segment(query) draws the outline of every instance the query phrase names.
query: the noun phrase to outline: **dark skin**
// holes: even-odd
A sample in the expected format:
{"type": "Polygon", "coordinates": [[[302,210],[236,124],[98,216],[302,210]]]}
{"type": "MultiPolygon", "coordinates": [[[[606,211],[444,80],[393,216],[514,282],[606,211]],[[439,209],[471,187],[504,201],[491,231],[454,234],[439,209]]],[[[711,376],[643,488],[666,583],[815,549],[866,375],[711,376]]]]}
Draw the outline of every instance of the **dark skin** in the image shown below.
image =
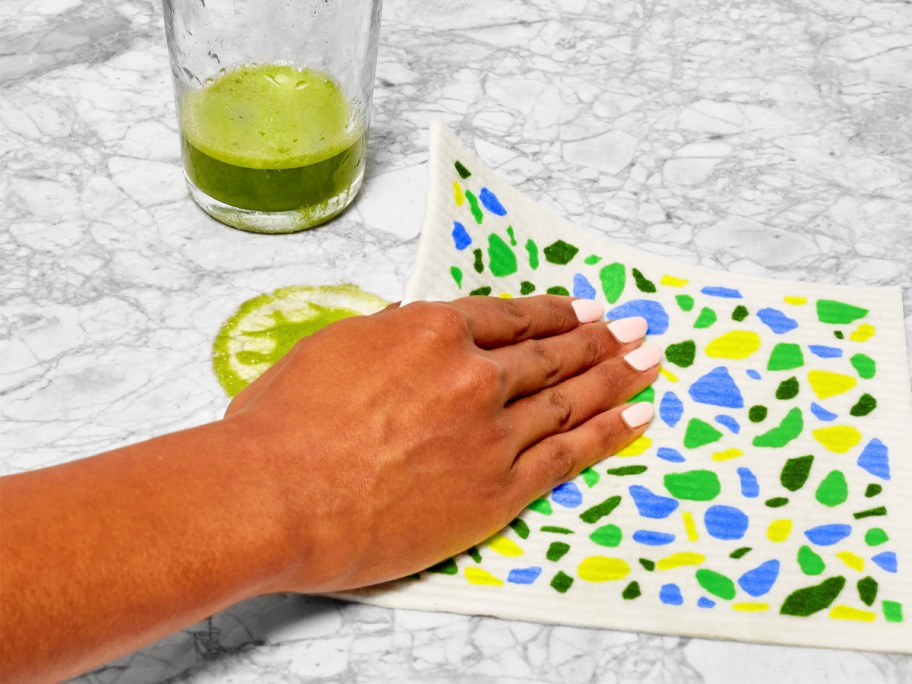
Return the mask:
{"type": "Polygon", "coordinates": [[[630,360],[642,339],[621,343],[590,308],[579,318],[569,298],[547,296],[513,300],[471,298],[449,303],[419,303],[335,324],[298,343],[288,355],[233,400],[223,420],[70,463],[0,479],[0,663],[4,682],[52,681],[67,678],[150,643],[244,599],[271,592],[328,592],[367,586],[419,571],[480,541],[508,523],[530,501],[637,438],[649,423],[641,409],[635,421],[623,402],[656,380],[656,365],[640,370],[630,360]]]}

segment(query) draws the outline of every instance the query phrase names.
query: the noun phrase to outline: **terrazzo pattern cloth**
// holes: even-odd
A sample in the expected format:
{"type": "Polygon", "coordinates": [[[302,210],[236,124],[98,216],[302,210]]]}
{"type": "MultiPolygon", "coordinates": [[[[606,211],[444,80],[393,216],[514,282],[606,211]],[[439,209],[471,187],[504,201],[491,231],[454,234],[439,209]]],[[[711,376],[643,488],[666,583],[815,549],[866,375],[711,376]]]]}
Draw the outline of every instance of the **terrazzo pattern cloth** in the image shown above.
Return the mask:
{"type": "Polygon", "coordinates": [[[441,126],[432,128],[428,205],[418,257],[405,299],[446,300],[466,295],[514,297],[549,292],[599,300],[606,305],[608,318],[642,315],[649,321],[649,340],[662,346],[665,354],[659,381],[631,401],[654,401],[658,415],[648,433],[629,447],[531,504],[509,527],[471,550],[404,581],[345,596],[377,604],[661,633],[912,653],[912,512],[910,508],[912,416],[900,289],[826,286],[734,275],[680,263],[596,238],[553,216],[500,180],[441,126]]]}

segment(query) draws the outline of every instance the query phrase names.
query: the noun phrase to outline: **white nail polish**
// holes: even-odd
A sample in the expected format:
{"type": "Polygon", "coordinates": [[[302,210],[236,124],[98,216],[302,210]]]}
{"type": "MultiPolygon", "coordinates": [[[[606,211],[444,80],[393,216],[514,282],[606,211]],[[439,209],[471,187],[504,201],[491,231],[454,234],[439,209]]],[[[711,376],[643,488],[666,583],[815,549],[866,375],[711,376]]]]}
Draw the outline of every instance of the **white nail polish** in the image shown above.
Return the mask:
{"type": "Polygon", "coordinates": [[[661,352],[660,348],[654,345],[645,345],[624,355],[624,360],[637,371],[644,371],[658,364],[661,360],[661,352]]]}
{"type": "Polygon", "coordinates": [[[638,402],[629,406],[621,412],[621,416],[624,421],[630,428],[635,429],[651,421],[654,415],[654,410],[653,405],[649,402],[638,402]]]}
{"type": "Polygon", "coordinates": [[[580,323],[588,323],[597,321],[601,319],[604,313],[604,309],[602,305],[593,300],[583,299],[579,299],[572,302],[571,305],[580,323]]]}
{"type": "Polygon", "coordinates": [[[648,324],[645,318],[639,317],[631,317],[612,321],[607,326],[619,343],[626,344],[631,343],[644,338],[647,332],[648,324]]]}

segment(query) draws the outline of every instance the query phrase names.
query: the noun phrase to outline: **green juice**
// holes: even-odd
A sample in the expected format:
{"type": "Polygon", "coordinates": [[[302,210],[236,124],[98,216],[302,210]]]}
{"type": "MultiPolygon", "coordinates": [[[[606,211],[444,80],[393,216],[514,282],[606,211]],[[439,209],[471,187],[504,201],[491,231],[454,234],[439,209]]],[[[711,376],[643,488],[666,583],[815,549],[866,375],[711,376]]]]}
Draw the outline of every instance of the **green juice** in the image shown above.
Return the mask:
{"type": "MultiPolygon", "coordinates": [[[[338,84],[323,72],[276,64],[259,64],[234,68],[207,82],[202,89],[185,94],[181,109],[181,136],[185,173],[194,187],[221,203],[250,212],[296,212],[297,229],[319,224],[342,210],[359,187],[364,168],[365,132],[338,84]]],[[[225,218],[204,205],[205,209],[221,220],[225,218]]],[[[256,225],[237,225],[255,231],[256,225]]]]}

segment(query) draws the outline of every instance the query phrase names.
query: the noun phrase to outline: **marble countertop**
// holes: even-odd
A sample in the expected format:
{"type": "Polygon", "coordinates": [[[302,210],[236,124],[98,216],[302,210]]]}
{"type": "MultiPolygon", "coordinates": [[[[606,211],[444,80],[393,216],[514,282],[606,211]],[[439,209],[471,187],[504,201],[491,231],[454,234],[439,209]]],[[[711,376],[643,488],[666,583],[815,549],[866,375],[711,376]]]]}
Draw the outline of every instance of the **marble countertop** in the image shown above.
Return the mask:
{"type": "MultiPolygon", "coordinates": [[[[366,182],[355,206],[330,225],[284,238],[245,234],[215,223],[194,206],[184,189],[160,5],[154,0],[2,0],[0,27],[0,219],[0,472],[9,473],[50,465],[220,417],[227,403],[209,366],[212,340],[221,323],[248,297],[285,285],[353,282],[387,299],[400,298],[415,253],[424,204],[428,121],[439,116],[509,180],[578,224],[647,250],[734,271],[834,283],[903,286],[907,335],[912,331],[912,5],[908,1],[812,0],[749,2],[626,0],[386,0],[366,182]]],[[[251,600],[77,680],[88,683],[181,681],[622,682],[912,682],[912,657],[739,644],[386,609],[291,595],[251,600]]]]}

